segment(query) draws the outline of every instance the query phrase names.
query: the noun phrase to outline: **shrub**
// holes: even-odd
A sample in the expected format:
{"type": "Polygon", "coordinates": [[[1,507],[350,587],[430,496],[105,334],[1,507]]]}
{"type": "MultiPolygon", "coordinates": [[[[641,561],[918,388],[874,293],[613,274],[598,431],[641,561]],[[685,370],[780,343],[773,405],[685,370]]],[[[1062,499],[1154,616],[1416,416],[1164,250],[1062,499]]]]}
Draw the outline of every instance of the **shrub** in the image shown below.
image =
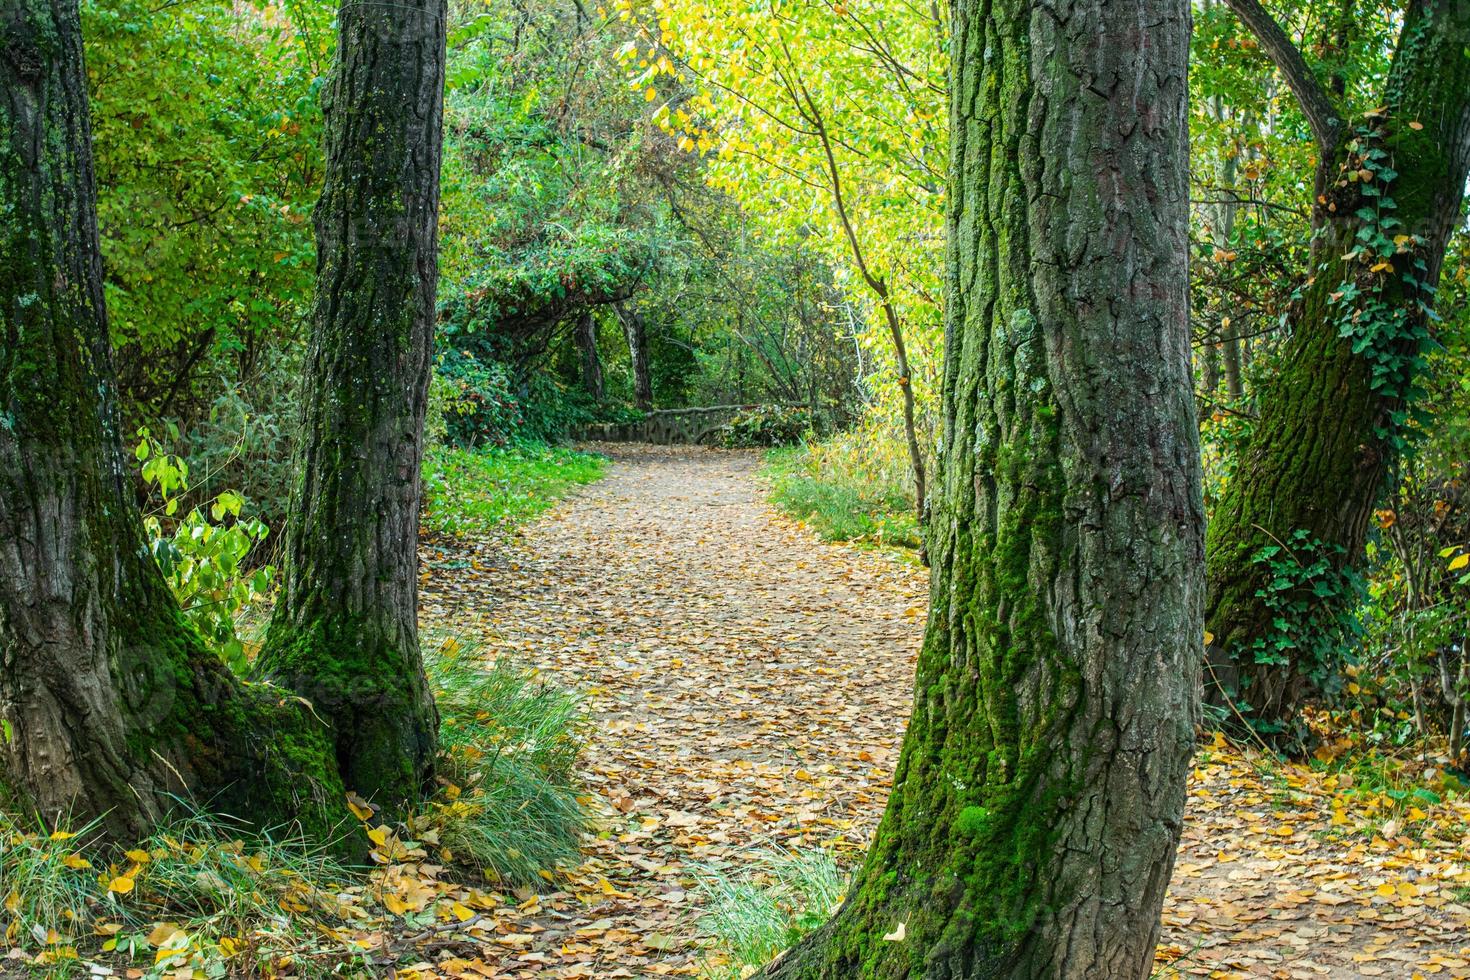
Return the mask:
{"type": "Polygon", "coordinates": [[[181,497],[188,493],[190,469],[183,459],[168,453],[146,428],[140,430],[135,456],[142,465],[143,482],[156,494],[157,507],[145,515],[144,522],[150,550],[187,618],[230,668],[243,675],[249,668],[249,657],[238,627],[242,619],[267,595],[276,572],[271,565],[250,566],[249,561],[269,532],[262,520],[242,516],[244,497],[233,491],[222,491],[207,505],[208,517],[200,507],[191,508],[181,519],[177,518],[181,497]]]}
{"type": "Polygon", "coordinates": [[[740,413],[720,430],[720,443],[727,448],[750,448],[788,446],[798,443],[812,428],[811,413],[804,407],[775,406],[763,405],[740,413]]]}

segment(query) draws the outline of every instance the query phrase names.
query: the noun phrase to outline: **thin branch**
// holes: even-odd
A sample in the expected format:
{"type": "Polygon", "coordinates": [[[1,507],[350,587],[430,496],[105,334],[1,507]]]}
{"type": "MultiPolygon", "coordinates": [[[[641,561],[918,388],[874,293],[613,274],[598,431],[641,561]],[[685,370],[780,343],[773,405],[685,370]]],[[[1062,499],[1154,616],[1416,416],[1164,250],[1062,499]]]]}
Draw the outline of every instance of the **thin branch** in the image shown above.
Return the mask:
{"type": "Polygon", "coordinates": [[[1313,132],[1324,160],[1335,150],[1343,125],[1343,120],[1331,98],[1298,49],[1277,22],[1258,0],[1224,0],[1260,43],[1264,51],[1283,76],[1293,93],[1313,132]]]}

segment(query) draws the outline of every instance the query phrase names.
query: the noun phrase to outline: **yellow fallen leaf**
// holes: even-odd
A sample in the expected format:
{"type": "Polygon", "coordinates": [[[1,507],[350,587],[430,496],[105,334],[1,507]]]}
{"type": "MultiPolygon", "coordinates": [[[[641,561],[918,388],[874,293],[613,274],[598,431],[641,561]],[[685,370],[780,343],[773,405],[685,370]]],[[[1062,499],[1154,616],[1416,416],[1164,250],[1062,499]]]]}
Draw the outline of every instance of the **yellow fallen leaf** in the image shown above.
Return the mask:
{"type": "Polygon", "coordinates": [[[1396,893],[1395,887],[1389,883],[1385,883],[1378,886],[1376,890],[1376,894],[1381,897],[1390,898],[1395,897],[1396,893]]]}
{"type": "Polygon", "coordinates": [[[108,886],[109,892],[116,894],[126,894],[131,892],[134,888],[134,881],[131,877],[123,876],[119,876],[112,879],[108,886]]]}
{"type": "Polygon", "coordinates": [[[77,854],[69,854],[62,858],[62,862],[66,867],[79,870],[90,869],[92,866],[91,862],[77,854]]]}
{"type": "Polygon", "coordinates": [[[140,865],[148,863],[151,859],[151,855],[148,851],[139,849],[125,851],[125,856],[131,861],[140,865]]]}

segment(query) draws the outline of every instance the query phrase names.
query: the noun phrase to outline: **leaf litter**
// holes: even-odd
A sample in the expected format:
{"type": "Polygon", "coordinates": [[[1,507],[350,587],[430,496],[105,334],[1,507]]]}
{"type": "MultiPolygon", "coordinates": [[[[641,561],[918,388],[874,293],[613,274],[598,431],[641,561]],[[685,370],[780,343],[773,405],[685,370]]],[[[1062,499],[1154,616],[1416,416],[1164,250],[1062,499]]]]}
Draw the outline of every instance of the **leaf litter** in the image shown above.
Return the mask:
{"type": "MultiPolygon", "coordinates": [[[[436,911],[427,925],[382,936],[384,948],[416,943],[417,961],[400,966],[398,976],[601,978],[698,975],[711,954],[699,940],[700,876],[709,868],[739,872],[775,850],[829,849],[846,868],[858,862],[881,815],[910,705],[912,676],[928,601],[925,571],[883,552],[823,542],[769,508],[754,454],[683,448],[601,446],[614,460],[605,477],[526,529],[429,546],[424,615],[484,644],[487,656],[508,654],[581,692],[591,720],[582,771],[595,820],[580,866],[551,874],[542,892],[464,893],[411,863],[390,865],[377,887],[406,889],[400,901],[436,911]]],[[[1155,977],[1470,977],[1470,807],[1463,792],[1404,798],[1354,785],[1353,777],[1266,758],[1216,736],[1195,759],[1184,836],[1163,918],[1155,977]]]]}

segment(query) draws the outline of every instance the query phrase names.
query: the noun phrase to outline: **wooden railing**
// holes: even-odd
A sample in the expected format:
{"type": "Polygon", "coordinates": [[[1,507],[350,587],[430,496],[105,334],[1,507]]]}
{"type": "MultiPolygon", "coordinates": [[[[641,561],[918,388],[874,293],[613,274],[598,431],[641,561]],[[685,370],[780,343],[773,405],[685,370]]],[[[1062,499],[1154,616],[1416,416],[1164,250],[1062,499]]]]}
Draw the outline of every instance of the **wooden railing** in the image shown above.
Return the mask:
{"type": "MultiPolygon", "coordinates": [[[[664,445],[677,444],[709,444],[721,429],[739,414],[758,408],[760,404],[738,404],[655,410],[648,412],[640,421],[624,423],[596,423],[584,427],[576,434],[581,441],[642,442],[664,445]]],[[[807,407],[803,404],[783,405],[783,407],[807,407]]]]}

